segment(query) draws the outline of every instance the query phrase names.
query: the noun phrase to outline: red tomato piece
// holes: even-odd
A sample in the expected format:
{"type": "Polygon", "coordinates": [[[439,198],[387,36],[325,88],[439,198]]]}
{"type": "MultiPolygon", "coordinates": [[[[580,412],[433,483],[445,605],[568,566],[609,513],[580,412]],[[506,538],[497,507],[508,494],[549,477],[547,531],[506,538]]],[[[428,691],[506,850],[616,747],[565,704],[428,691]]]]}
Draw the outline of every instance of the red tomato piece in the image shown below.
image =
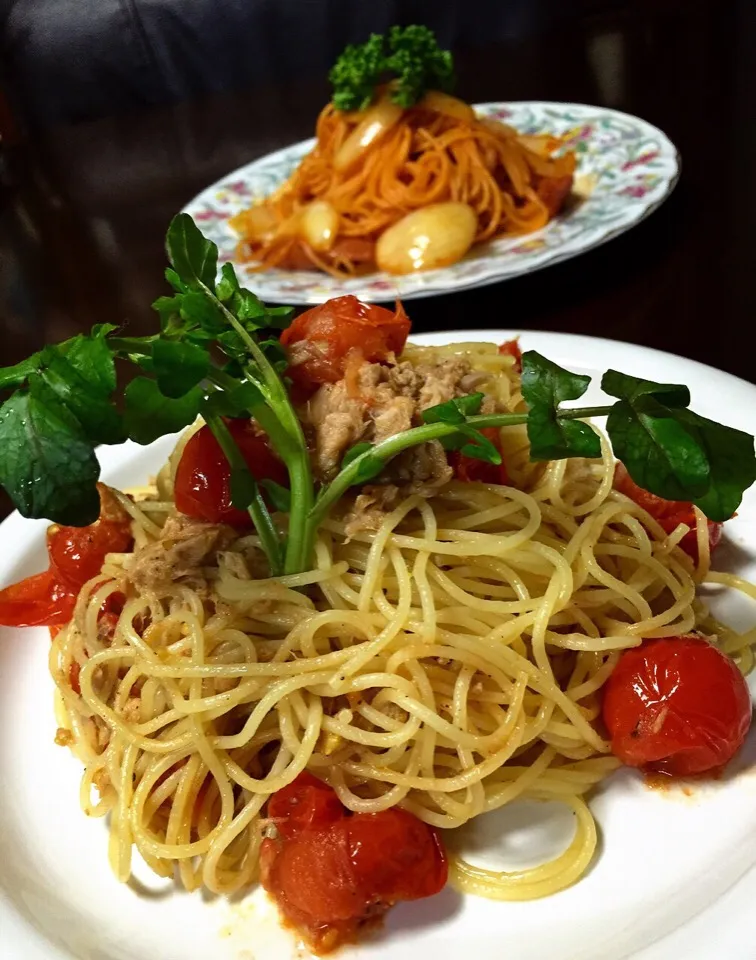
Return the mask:
{"type": "Polygon", "coordinates": [[[748,686],[733,661],[705,639],[697,635],[647,640],[641,646],[624,652],[604,688],[603,717],[611,739],[613,753],[625,764],[675,776],[716,772],[724,766],[742,745],[751,724],[752,707],[748,686]]]}
{"type": "MultiPolygon", "coordinates": [[[[497,465],[466,456],[459,451],[452,451],[449,457],[449,462],[453,469],[455,477],[464,482],[478,481],[484,483],[508,485],[510,480],[503,457],[501,464],[497,465]]],[[[483,428],[480,432],[490,440],[501,453],[500,432],[498,428],[483,428]]]]}
{"type": "Polygon", "coordinates": [[[72,616],[76,601],[76,592],[59,582],[53,569],[31,576],[0,591],[0,624],[7,626],[52,626],[68,622],[72,616]]]}
{"type": "Polygon", "coordinates": [[[344,808],[334,790],[307,771],[302,771],[291,784],[275,793],[268,802],[268,816],[275,821],[279,834],[285,837],[291,837],[302,830],[321,829],[333,824],[344,816],[344,808]]]}
{"type": "Polygon", "coordinates": [[[522,368],[522,351],[519,345],[519,338],[515,338],[501,344],[498,348],[498,353],[507,356],[512,356],[515,361],[514,367],[516,371],[521,372],[522,368]]]}
{"type": "MultiPolygon", "coordinates": [[[[228,462],[220,446],[208,427],[203,425],[190,439],[183,452],[176,472],[175,489],[175,505],[180,512],[193,518],[212,523],[226,523],[241,530],[253,526],[249,514],[232,506],[230,485],[231,473],[228,462]]],[[[282,485],[288,485],[288,473],[285,466],[271,450],[265,437],[257,432],[250,420],[227,420],[226,425],[256,480],[270,479],[282,485]]]]}
{"type": "Polygon", "coordinates": [[[127,516],[123,521],[117,522],[101,519],[89,526],[81,528],[54,525],[47,530],[47,544],[51,565],[57,571],[60,581],[75,589],[80,589],[86,582],[99,573],[108,553],[122,553],[129,550],[133,542],[129,521],[127,516]]]}
{"type": "Polygon", "coordinates": [[[10,626],[50,626],[53,639],[58,632],[57,628],[71,620],[79,590],[86,582],[99,573],[106,555],[111,552],[124,552],[130,548],[133,542],[128,514],[123,510],[105,485],[98,484],[101,501],[101,516],[95,523],[82,528],[53,525],[47,531],[47,546],[50,563],[48,571],[28,578],[0,591],[0,624],[10,626]]]}
{"type": "Polygon", "coordinates": [[[350,860],[356,881],[369,891],[371,898],[389,904],[423,898],[436,894],[445,886],[448,874],[448,863],[438,833],[404,809],[392,808],[376,814],[357,814],[344,820],[342,829],[346,830],[350,860]]]}
{"type": "Polygon", "coordinates": [[[383,362],[392,355],[401,353],[410,330],[410,322],[399,300],[394,311],[372,304],[363,303],[353,296],[347,295],[330,300],[301,314],[281,336],[281,343],[290,350],[291,362],[288,372],[298,389],[312,392],[323,383],[333,383],[343,378],[350,361],[383,362]]]}
{"type": "Polygon", "coordinates": [[[368,924],[376,922],[395,902],[429,896],[440,891],[446,882],[449,867],[437,832],[404,810],[393,809],[376,814],[350,814],[338,800],[335,791],[306,772],[270,799],[267,809],[279,832],[278,839],[266,838],[261,847],[261,880],[266,890],[273,896],[283,915],[317,952],[326,952],[354,938],[368,924]]]}
{"type": "MultiPolygon", "coordinates": [[[[698,560],[698,549],[696,527],[696,518],[693,506],[691,502],[666,500],[639,487],[632,479],[623,464],[619,463],[615,467],[614,488],[631,499],[655,518],[667,533],[671,533],[682,523],[692,528],[680,541],[679,545],[696,563],[698,560]]],[[[710,553],[721,541],[723,524],[707,520],[710,553]]]]}

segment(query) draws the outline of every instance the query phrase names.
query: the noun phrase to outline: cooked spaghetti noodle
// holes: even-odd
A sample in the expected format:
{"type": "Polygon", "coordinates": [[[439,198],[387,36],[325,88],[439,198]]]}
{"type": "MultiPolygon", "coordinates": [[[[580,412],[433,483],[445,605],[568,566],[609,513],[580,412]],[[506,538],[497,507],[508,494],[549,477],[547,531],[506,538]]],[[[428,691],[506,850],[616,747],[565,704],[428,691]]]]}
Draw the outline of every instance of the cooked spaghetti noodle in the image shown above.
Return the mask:
{"type": "MultiPolygon", "coordinates": [[[[671,636],[713,626],[696,596],[696,585],[710,576],[705,518],[698,513],[699,558],[697,566],[677,545],[686,528],[668,535],[646,511],[613,489],[613,459],[605,441],[602,460],[530,464],[524,427],[501,432],[512,486],[452,481],[429,498],[409,494],[384,516],[376,531],[346,532],[349,503],[319,530],[314,570],[294,576],[253,579],[250,568],[257,537],[244,535],[193,576],[153,589],[136,590],[128,577],[142,549],[158,540],[172,506],[172,464],[134,501],[120,495],[133,520],[134,553],[113,555],[81,593],[73,620],[53,641],[50,662],[58,690],[59,723],[85,767],[80,800],[88,815],[110,815],[110,860],[119,879],[129,878],[133,849],[161,876],[178,875],[184,887],[231,893],[257,878],[267,799],[305,769],[330,783],[348,810],[373,813],[399,804],[429,824],[448,830],[521,797],[564,801],[576,814],[576,837],[555,861],[507,876],[452,860],[452,879],[461,890],[499,899],[531,899],[561,890],[582,875],[596,850],[596,828],[584,796],[618,765],[599,729],[599,693],[623,650],[651,637],[671,636]],[[104,602],[118,592],[126,598],[114,632],[104,635],[99,618],[104,602]]],[[[523,403],[511,360],[485,344],[407,350],[412,363],[462,355],[493,376],[489,390],[503,407],[515,411],[523,403]]],[[[719,631],[725,650],[750,669],[753,635],[719,631]]],[[[710,577],[753,593],[755,588],[719,574],[710,577]]]]}
{"type": "MultiPolygon", "coordinates": [[[[345,113],[328,104],[317,119],[316,144],[277,192],[233,218],[231,224],[241,237],[236,256],[241,261],[257,261],[260,268],[317,268],[336,275],[351,275],[376,268],[376,243],[384,232],[412,212],[436,204],[454,202],[467,205],[474,213],[474,229],[468,240],[476,244],[505,235],[527,233],[540,229],[558,212],[571,185],[575,164],[574,152],[557,153],[562,141],[551,136],[523,136],[500,121],[476,117],[471,107],[457,99],[434,91],[413,108],[403,110],[385,99],[361,113],[345,113]]],[[[448,264],[467,252],[463,243],[455,255],[447,238],[441,258],[448,264]]],[[[378,267],[396,272],[405,272],[382,260],[378,251],[378,267]]]]}

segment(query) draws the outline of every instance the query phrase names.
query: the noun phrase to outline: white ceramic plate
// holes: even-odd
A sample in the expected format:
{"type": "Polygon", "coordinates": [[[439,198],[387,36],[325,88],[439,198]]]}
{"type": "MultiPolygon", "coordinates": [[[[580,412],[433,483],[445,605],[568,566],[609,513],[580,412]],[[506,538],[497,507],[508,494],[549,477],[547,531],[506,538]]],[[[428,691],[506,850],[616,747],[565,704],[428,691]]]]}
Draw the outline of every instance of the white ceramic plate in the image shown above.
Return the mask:
{"type": "MultiPolygon", "coordinates": [[[[256,273],[247,266],[238,267],[247,285],[264,300],[295,304],[320,303],[332,297],[351,293],[366,301],[418,298],[488,284],[533,271],[589,250],[622,233],[649,214],[668,196],[677,181],[679,166],[676,148],[660,130],[641,119],[610,109],[579,104],[525,101],[475,105],[480,115],[503,120],[524,133],[552,133],[565,137],[578,158],[575,191],[587,196],[536,233],[500,240],[474,248],[462,261],[447,268],[395,277],[380,272],[346,280],[311,271],[270,270],[256,273]]],[[[257,159],[207,188],[183,209],[195,218],[202,231],[218,245],[222,260],[232,260],[238,237],[227,224],[230,217],[273,192],[290,174],[316,141],[307,140],[257,159]]]]}
{"type": "MultiPolygon", "coordinates": [[[[526,903],[497,903],[475,898],[460,899],[451,889],[430,900],[401,905],[390,913],[385,931],[376,941],[343,951],[339,960],[414,960],[421,955],[447,960],[473,955],[482,960],[659,960],[754,960],[752,906],[756,894],[756,737],[755,730],[725,780],[696,786],[691,797],[676,789],[652,792],[630,770],[612,776],[590,801],[601,829],[602,845],[592,869],[578,884],[550,898],[526,903]]],[[[52,683],[47,673],[48,636],[45,630],[0,630],[0,956],[19,960],[303,960],[290,935],[279,928],[273,910],[259,891],[235,902],[178,892],[169,882],[155,880],[140,863],[133,884],[120,886],[108,871],[106,824],[85,819],[78,806],[79,762],[53,743],[52,683]]],[[[521,343],[576,371],[599,374],[610,366],[657,380],[689,383],[697,412],[756,433],[756,387],[694,362],[636,346],[578,336],[524,332],[521,343]]],[[[507,869],[533,864],[568,845],[572,824],[562,808],[551,804],[518,803],[478,820],[466,839],[471,858],[507,869]]],[[[0,585],[43,568],[45,522],[27,522],[15,514],[1,526],[0,585]]],[[[756,491],[750,491],[736,520],[730,522],[717,564],[756,579],[756,491]]],[[[148,449],[126,446],[102,451],[104,479],[121,486],[139,483],[161,463],[172,445],[168,437],[148,449]]],[[[719,599],[717,613],[742,630],[756,620],[756,605],[729,595],[719,599]]],[[[510,330],[418,335],[418,343],[445,343],[456,339],[501,341],[514,335],[510,330]]],[[[601,402],[601,391],[594,385],[583,403],[601,402]]]]}

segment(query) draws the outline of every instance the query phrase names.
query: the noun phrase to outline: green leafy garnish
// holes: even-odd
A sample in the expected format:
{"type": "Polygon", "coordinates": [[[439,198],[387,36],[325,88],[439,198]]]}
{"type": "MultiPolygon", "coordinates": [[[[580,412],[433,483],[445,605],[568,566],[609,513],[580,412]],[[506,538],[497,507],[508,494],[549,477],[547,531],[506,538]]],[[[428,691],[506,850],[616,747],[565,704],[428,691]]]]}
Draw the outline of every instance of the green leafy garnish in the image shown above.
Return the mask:
{"type": "Polygon", "coordinates": [[[590,377],[569,372],[534,351],[528,351],[522,355],[522,393],[530,408],[527,427],[532,460],[549,460],[575,456],[598,458],[601,453],[599,437],[589,425],[578,420],[568,420],[559,416],[559,406],[562,402],[580,398],[588,388],[590,377]]]}
{"type": "Polygon", "coordinates": [[[425,26],[412,25],[405,27],[392,26],[387,37],[373,33],[365,43],[358,45],[347,45],[328,76],[333,88],[332,102],[340,111],[364,110],[374,101],[378,85],[390,81],[389,96],[391,101],[405,108],[416,104],[429,89],[448,91],[454,86],[453,58],[450,52],[440,48],[433,32],[425,26]]]}
{"type": "Polygon", "coordinates": [[[601,386],[615,401],[600,407],[566,406],[584,395],[591,378],[567,371],[533,351],[523,354],[522,389],[528,412],[483,414],[481,392],[456,398],[423,411],[423,424],[375,444],[362,441],[346,452],[337,476],[315,494],[308,447],[284,377],[288,358],[277,337],[292,315],[291,307],[268,307],[241,285],[230,263],[217,275],[217,249],[183,213],[168,228],[167,249],[172,265],[165,274],[174,293],[155,302],[160,331],[147,337],[125,337],[110,323],[40,351],[18,364],[0,370],[0,390],[11,392],[0,408],[0,481],[22,514],[72,525],[90,524],[99,514],[97,444],[132,440],[142,444],[178,431],[202,415],[229,462],[232,504],[250,514],[273,575],[302,572],[311,566],[317,529],[347,490],[379,477],[388,463],[401,452],[436,439],[447,449],[494,464],[501,464],[501,453],[485,431],[526,423],[534,460],[600,456],[602,445],[586,418],[605,416],[607,433],[615,452],[637,484],[663,498],[692,501],[713,521],[730,518],[756,475],[753,437],[701,417],[689,409],[690,392],[682,385],[657,383],[613,371],[605,373],[601,386]],[[267,479],[258,482],[229,430],[228,418],[253,418],[287,468],[289,488],[267,479]],[[138,374],[123,390],[121,415],[115,361],[129,362],[138,374]],[[285,535],[274,523],[268,506],[288,516],[285,535]]]}

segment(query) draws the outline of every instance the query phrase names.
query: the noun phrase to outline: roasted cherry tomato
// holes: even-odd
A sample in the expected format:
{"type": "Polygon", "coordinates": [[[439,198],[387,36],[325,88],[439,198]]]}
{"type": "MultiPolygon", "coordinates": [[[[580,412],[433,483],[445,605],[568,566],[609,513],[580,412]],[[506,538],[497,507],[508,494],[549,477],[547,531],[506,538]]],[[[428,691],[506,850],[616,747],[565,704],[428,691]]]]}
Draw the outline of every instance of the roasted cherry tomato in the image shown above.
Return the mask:
{"type": "Polygon", "coordinates": [[[498,347],[498,353],[507,356],[512,356],[515,361],[515,368],[519,373],[522,369],[522,351],[519,345],[519,338],[514,339],[503,343],[498,347]]]}
{"type": "MultiPolygon", "coordinates": [[[[690,531],[682,538],[679,545],[694,561],[698,561],[698,549],[696,529],[696,519],[693,506],[690,502],[666,500],[642,489],[633,481],[623,464],[619,463],[615,467],[614,487],[648,512],[667,533],[671,533],[682,523],[691,527],[690,531]]],[[[723,524],[707,520],[710,552],[714,550],[721,540],[723,524]]]]}
{"type": "Polygon", "coordinates": [[[51,564],[56,570],[62,582],[76,589],[80,589],[87,581],[98,574],[108,553],[123,553],[129,549],[133,541],[128,518],[118,522],[101,519],[87,527],[63,527],[56,525],[49,528],[47,534],[47,546],[51,564]]]}
{"type": "MultiPolygon", "coordinates": [[[[506,485],[510,482],[508,472],[503,457],[501,464],[497,465],[466,456],[459,451],[453,451],[449,456],[449,462],[453,469],[456,478],[465,482],[475,481],[494,484],[506,485]]],[[[500,433],[498,428],[483,428],[480,432],[486,436],[501,452],[500,433]]]]}
{"type": "Polygon", "coordinates": [[[53,569],[31,576],[0,591],[0,624],[7,626],[31,626],[65,624],[72,616],[76,600],[76,592],[60,582],[53,569]]]}
{"type": "Polygon", "coordinates": [[[268,816],[274,821],[281,836],[290,837],[303,830],[320,829],[326,828],[344,816],[344,808],[335,792],[326,784],[305,770],[291,784],[275,793],[268,802],[268,816]]]}
{"type": "Polygon", "coordinates": [[[400,301],[394,312],[376,305],[363,303],[353,296],[348,295],[332,299],[301,314],[281,336],[281,343],[289,349],[290,359],[289,375],[300,390],[312,391],[322,384],[335,382],[343,378],[348,365],[359,361],[380,362],[402,351],[410,330],[410,322],[400,301]]]}
{"type": "Polygon", "coordinates": [[[352,939],[365,924],[382,916],[395,902],[429,896],[443,889],[449,869],[437,832],[404,810],[394,809],[375,814],[349,814],[329,787],[306,772],[269,800],[268,812],[278,828],[279,838],[264,840],[261,850],[261,875],[264,888],[274,897],[282,913],[315,950],[324,952],[352,939]]]}
{"type": "Polygon", "coordinates": [[[47,545],[50,562],[48,571],[27,578],[0,591],[0,624],[8,626],[42,626],[56,627],[67,623],[71,618],[79,591],[86,582],[99,573],[106,555],[112,552],[124,552],[129,549],[133,541],[130,529],[130,519],[104,485],[98,485],[101,499],[101,517],[93,524],[82,528],[53,525],[47,532],[47,545]]]}
{"type": "MultiPolygon", "coordinates": [[[[228,524],[240,529],[250,528],[253,524],[248,513],[232,506],[230,484],[231,474],[228,462],[220,446],[208,427],[203,425],[187,442],[177,468],[174,491],[176,508],[185,515],[207,522],[228,524]]],[[[227,420],[226,425],[256,480],[270,479],[282,485],[288,485],[288,473],[285,466],[271,450],[265,437],[256,432],[251,420],[227,420]]]]}
{"type": "Polygon", "coordinates": [[[653,639],[624,652],[604,688],[603,718],[611,738],[612,752],[625,764],[676,776],[716,772],[730,760],[742,744],[750,727],[752,708],[747,684],[734,662],[707,640],[697,635],[686,635],[678,637],[653,639]]]}

